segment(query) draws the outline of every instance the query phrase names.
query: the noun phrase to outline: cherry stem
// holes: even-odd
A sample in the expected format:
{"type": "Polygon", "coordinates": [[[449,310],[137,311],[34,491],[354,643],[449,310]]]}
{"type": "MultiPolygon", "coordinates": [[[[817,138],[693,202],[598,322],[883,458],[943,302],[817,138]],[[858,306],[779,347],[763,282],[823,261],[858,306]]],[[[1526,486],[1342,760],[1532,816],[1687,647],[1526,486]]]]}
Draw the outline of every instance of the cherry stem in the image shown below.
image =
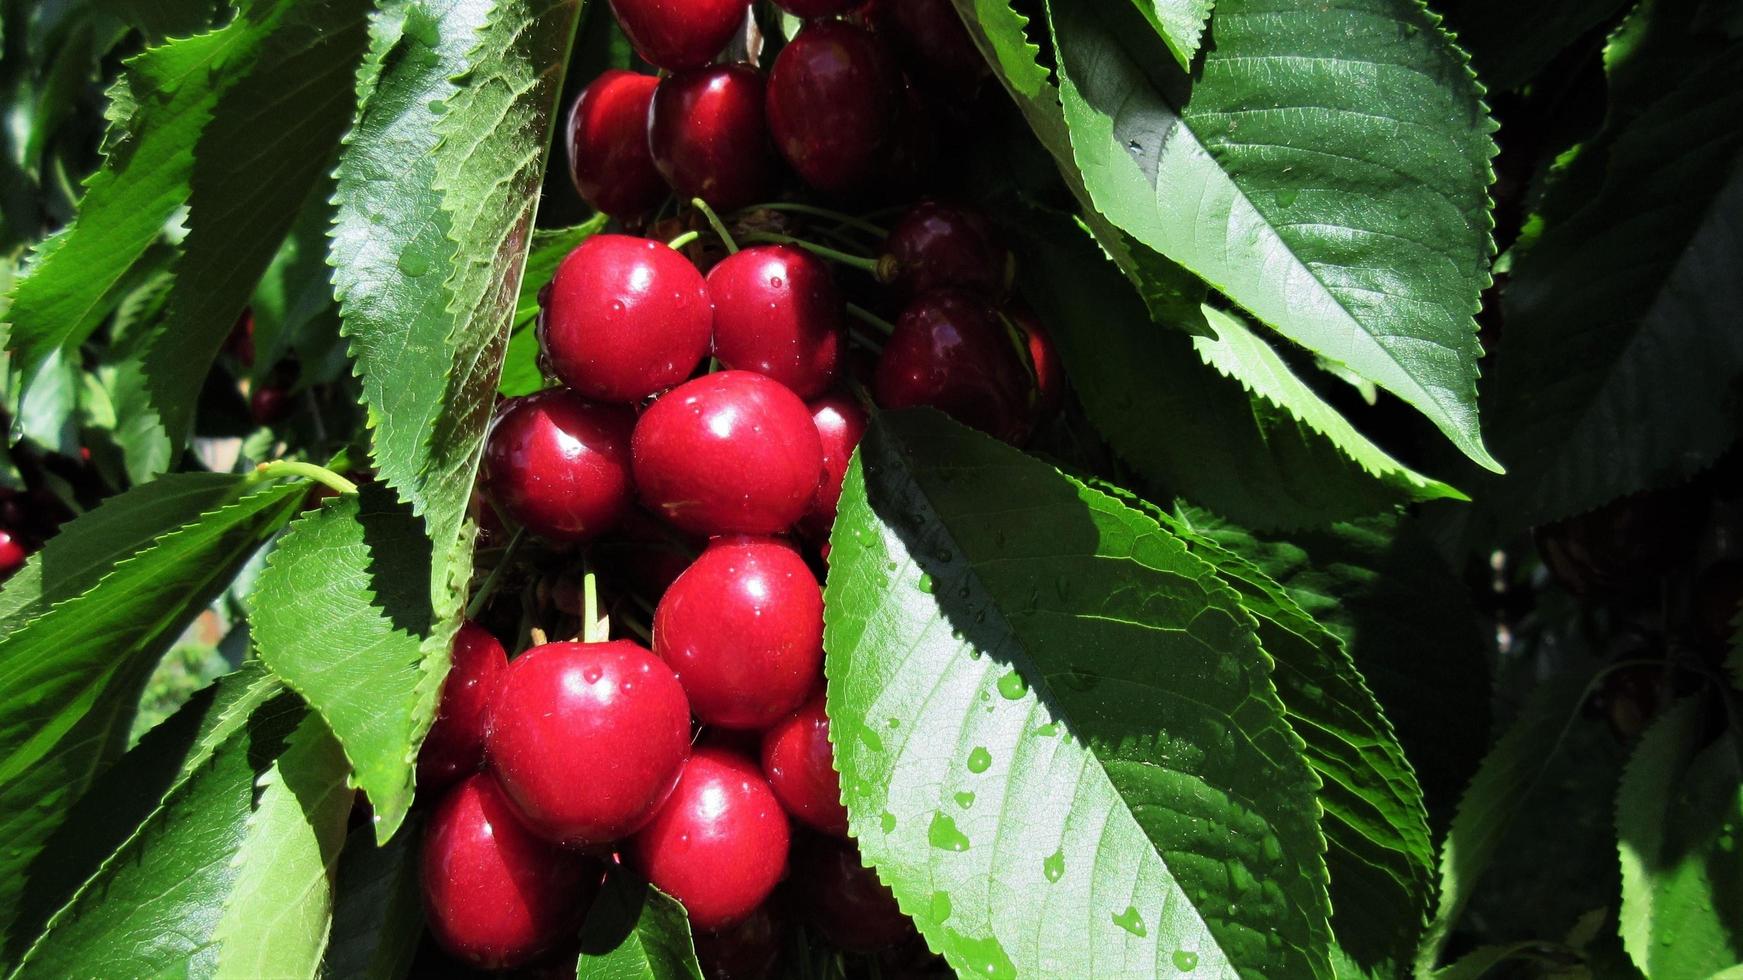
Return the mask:
{"type": "Polygon", "coordinates": [[[768,232],[750,232],[743,237],[748,241],[788,244],[803,248],[826,259],[864,271],[875,276],[878,269],[878,260],[869,257],[854,255],[787,235],[768,232]]]}
{"type": "Polygon", "coordinates": [[[275,460],[257,465],[255,472],[258,478],[291,477],[299,477],[309,479],[322,484],[340,494],[357,494],[358,486],[353,482],[327,468],[307,462],[291,460],[275,460]]]}
{"type": "Polygon", "coordinates": [[[467,606],[465,612],[466,619],[475,619],[488,605],[499,585],[504,571],[509,567],[525,536],[525,526],[517,528],[489,574],[467,606]]]}
{"type": "Polygon", "coordinates": [[[772,202],[753,206],[741,210],[745,212],[760,210],[785,211],[829,219],[883,238],[887,236],[887,230],[862,218],[825,208],[794,202],[772,202]]]}
{"type": "Polygon", "coordinates": [[[690,230],[679,235],[667,242],[668,247],[676,251],[688,245],[696,240],[701,236],[701,232],[696,230],[690,230]]]}
{"type": "Polygon", "coordinates": [[[582,641],[586,643],[604,642],[609,636],[609,625],[599,617],[596,574],[589,570],[584,573],[583,582],[583,608],[582,641]]]}
{"type": "Polygon", "coordinates": [[[860,306],[849,301],[845,306],[846,311],[855,318],[874,327],[887,336],[893,333],[895,328],[893,324],[860,306]]]}
{"type": "Polygon", "coordinates": [[[706,219],[727,250],[729,254],[735,254],[740,250],[738,245],[717,214],[703,199],[697,197],[692,199],[691,203],[706,219]]]}

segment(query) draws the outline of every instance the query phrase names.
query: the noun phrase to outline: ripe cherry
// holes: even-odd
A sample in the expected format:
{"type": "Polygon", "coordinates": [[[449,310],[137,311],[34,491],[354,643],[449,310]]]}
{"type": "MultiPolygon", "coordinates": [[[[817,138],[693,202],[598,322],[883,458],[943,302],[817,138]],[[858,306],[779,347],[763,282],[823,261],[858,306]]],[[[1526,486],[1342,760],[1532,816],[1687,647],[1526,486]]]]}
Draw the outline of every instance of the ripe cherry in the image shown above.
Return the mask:
{"type": "Polygon", "coordinates": [[[632,218],[656,207],[668,192],[650,154],[648,139],[649,110],[659,79],[619,69],[607,69],[587,86],[573,104],[567,120],[567,144],[571,177],[580,196],[595,209],[618,218],[632,218]]]}
{"type": "Polygon", "coordinates": [[[285,387],[270,383],[259,383],[250,392],[249,406],[250,416],[256,424],[263,426],[271,425],[283,420],[290,414],[292,407],[290,392],[285,387]]]}
{"type": "Polygon", "coordinates": [[[884,247],[885,257],[880,264],[880,276],[910,295],[938,288],[955,287],[975,292],[996,301],[1008,291],[1014,271],[1011,256],[991,222],[978,210],[928,199],[910,207],[888,232],[884,247]]]}
{"type": "Polygon", "coordinates": [[[8,578],[26,563],[30,553],[21,540],[8,530],[0,528],[0,580],[8,578]]]}
{"type": "Polygon", "coordinates": [[[812,501],[822,473],[822,444],[804,403],[785,386],[761,375],[745,371],[721,371],[691,380],[658,399],[640,418],[633,433],[632,458],[635,480],[644,503],[676,526],[700,534],[769,534],[781,532],[803,516],[812,501]]]}
{"type": "Polygon", "coordinates": [[[516,818],[513,806],[489,774],[474,774],[450,791],[432,812],[421,846],[420,867],[427,921],[434,937],[450,953],[479,968],[496,969],[523,964],[568,936],[589,904],[600,878],[597,863],[533,836],[516,818]]]}
{"type": "Polygon", "coordinates": [[[541,348],[552,371],[567,385],[589,397],[612,402],[634,402],[687,378],[707,351],[713,315],[703,278],[688,260],[659,241],[609,234],[590,237],[562,260],[553,279],[541,329],[541,348]]]}
{"type": "Polygon", "coordinates": [[[1027,436],[1034,398],[1033,381],[1020,361],[1013,338],[990,305],[978,296],[957,290],[941,290],[920,295],[904,310],[880,357],[873,382],[878,406],[889,409],[926,405],[941,410],[958,421],[1011,443],[1027,436]]]}
{"type": "Polygon", "coordinates": [[[1058,352],[1049,332],[1037,317],[1026,308],[1018,307],[1007,311],[1008,320],[1021,334],[1028,356],[1028,361],[1036,391],[1035,413],[1038,421],[1048,419],[1060,409],[1064,396],[1064,375],[1058,352]]]}
{"type": "Polygon", "coordinates": [[[901,912],[890,890],[879,880],[874,870],[865,867],[853,842],[807,834],[793,846],[793,890],[799,907],[806,909],[812,921],[831,943],[849,952],[869,952],[900,943],[914,934],[913,922],[901,912]]]}
{"type": "Polygon", "coordinates": [[[684,200],[698,196],[718,210],[736,209],[763,198],[773,186],[778,165],[764,117],[764,75],[747,64],[711,65],[670,76],[660,82],[647,119],[647,140],[659,172],[684,200]]]}
{"type": "Polygon", "coordinates": [[[863,2],[863,0],[780,0],[776,4],[779,8],[798,17],[808,19],[825,17],[843,13],[863,2]]]}
{"type": "Polygon", "coordinates": [[[990,72],[986,61],[981,55],[951,0],[877,0],[874,15],[879,30],[891,38],[911,69],[946,95],[959,102],[971,100],[990,72]]]}
{"type": "Polygon", "coordinates": [[[508,662],[505,650],[491,633],[469,620],[461,625],[452,644],[451,667],[443,685],[438,712],[418,755],[417,784],[424,791],[437,790],[478,769],[483,758],[488,706],[508,662]]]}
{"type": "Polygon", "coordinates": [[[786,815],[755,764],[739,754],[717,747],[701,747],[691,757],[669,801],[631,843],[635,860],[650,882],[683,903],[695,928],[706,931],[720,930],[746,918],[761,905],[785,873],[790,835],[786,815]]]}
{"type": "Polygon", "coordinates": [[[801,525],[806,533],[816,538],[826,538],[834,522],[845,477],[852,455],[868,426],[868,416],[855,398],[845,392],[835,391],[814,399],[808,404],[823,447],[824,472],[812,504],[801,525]]]}
{"type": "Polygon", "coordinates": [[[627,407],[589,402],[571,389],[555,388],[509,400],[501,409],[487,438],[483,466],[487,491],[499,507],[536,534],[555,541],[577,541],[591,538],[615,526],[631,505],[630,440],[635,418],[627,407]]]}
{"type": "Polygon", "coordinates": [[[555,642],[534,647],[511,662],[493,698],[486,744],[487,763],[532,830],[547,839],[571,846],[597,846],[626,837],[644,824],[672,792],[690,748],[690,711],[681,686],[669,667],[645,649],[627,640],[598,643],[555,642]]]}
{"type": "Polygon", "coordinates": [[[762,735],[761,758],[763,771],[772,789],[790,814],[817,830],[837,836],[845,836],[848,828],[848,814],[841,802],[839,777],[834,767],[823,691],[819,690],[791,715],[772,726],[762,735]]]}
{"type": "Polygon", "coordinates": [[[784,158],[807,184],[829,193],[845,193],[865,187],[883,172],[899,130],[903,98],[900,71],[878,37],[845,21],[821,20],[807,23],[778,54],[768,82],[767,113],[769,128],[784,158]]]}
{"type": "Polygon", "coordinates": [[[716,539],[670,587],[657,605],[653,628],[654,651],[676,671],[693,713],[702,723],[737,729],[759,729],[775,723],[795,709],[820,679],[822,663],[823,598],[812,571],[793,546],[776,538],[730,537],[716,539]]]}
{"type": "Polygon", "coordinates": [[[825,262],[805,249],[785,244],[748,247],[714,265],[706,280],[714,308],[713,352],[726,367],[751,371],[774,378],[804,399],[826,390],[838,373],[844,342],[844,305],[825,262]]]}
{"type": "Polygon", "coordinates": [[[772,903],[766,902],[741,922],[713,932],[698,932],[693,938],[698,961],[707,980],[759,980],[776,975],[775,969],[786,939],[786,920],[772,909],[772,903]]]}
{"type": "Polygon", "coordinates": [[[688,0],[678,3],[667,0],[611,0],[611,6],[620,26],[639,56],[654,66],[671,71],[680,71],[705,66],[729,43],[746,18],[746,4],[741,0],[688,0]]]}

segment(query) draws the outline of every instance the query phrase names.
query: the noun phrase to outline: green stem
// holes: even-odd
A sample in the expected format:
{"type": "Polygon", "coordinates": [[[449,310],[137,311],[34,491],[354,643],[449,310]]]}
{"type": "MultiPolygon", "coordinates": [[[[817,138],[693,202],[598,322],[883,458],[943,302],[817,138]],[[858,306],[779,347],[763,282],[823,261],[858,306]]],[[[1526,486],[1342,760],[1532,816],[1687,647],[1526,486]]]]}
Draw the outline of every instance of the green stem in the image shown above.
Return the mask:
{"type": "Polygon", "coordinates": [[[700,237],[701,231],[691,230],[681,234],[667,242],[668,246],[674,250],[678,250],[691,243],[700,237]]]}
{"type": "Polygon", "coordinates": [[[736,254],[740,248],[717,214],[702,198],[692,198],[691,204],[703,215],[726,248],[729,254],[736,254]]]}
{"type": "Polygon", "coordinates": [[[598,613],[598,599],[596,574],[589,570],[584,573],[583,588],[583,605],[582,640],[586,643],[604,642],[608,638],[609,628],[602,626],[598,613]]]}
{"type": "Polygon", "coordinates": [[[788,244],[804,248],[819,256],[844,265],[859,269],[875,276],[878,269],[878,261],[873,258],[850,254],[787,235],[768,232],[751,232],[742,236],[748,241],[788,244]]]}
{"type": "Polygon", "coordinates": [[[256,474],[259,478],[290,477],[299,477],[309,479],[322,484],[341,494],[354,494],[358,492],[358,486],[353,482],[327,468],[307,462],[291,460],[276,460],[259,464],[256,468],[256,474]]]}
{"type": "Polygon", "coordinates": [[[888,234],[885,229],[863,218],[816,206],[793,202],[772,202],[756,205],[743,209],[741,213],[762,210],[782,211],[802,214],[829,219],[883,238],[888,234]]]}
{"type": "Polygon", "coordinates": [[[846,311],[855,318],[874,327],[887,336],[894,332],[894,325],[859,305],[850,302],[845,304],[846,311]]]}
{"type": "Polygon", "coordinates": [[[524,538],[526,532],[524,527],[518,527],[479,590],[466,607],[465,613],[466,619],[475,619],[487,606],[500,583],[504,571],[508,568],[524,538]]]}

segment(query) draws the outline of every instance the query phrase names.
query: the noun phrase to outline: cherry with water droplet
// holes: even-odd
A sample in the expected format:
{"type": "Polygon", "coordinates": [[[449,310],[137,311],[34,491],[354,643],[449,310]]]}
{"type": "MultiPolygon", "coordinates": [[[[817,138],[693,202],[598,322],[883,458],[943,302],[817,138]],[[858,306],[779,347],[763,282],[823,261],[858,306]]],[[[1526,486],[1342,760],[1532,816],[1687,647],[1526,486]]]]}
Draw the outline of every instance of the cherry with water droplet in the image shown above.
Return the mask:
{"type": "Polygon", "coordinates": [[[474,622],[466,621],[457,629],[451,650],[451,667],[443,684],[437,716],[420,749],[417,765],[417,785],[424,793],[441,789],[479,768],[483,760],[485,732],[491,698],[508,662],[506,652],[494,636],[474,622]]]}
{"type": "Polygon", "coordinates": [[[829,193],[847,193],[870,186],[883,172],[900,131],[903,100],[901,72],[880,39],[860,27],[835,19],[808,22],[779,53],[769,76],[767,98],[768,125],[778,148],[793,170],[810,186],[829,193]]]}
{"type": "Polygon", "coordinates": [[[834,767],[823,691],[819,690],[796,711],[766,730],[761,744],[761,764],[771,787],[791,815],[821,832],[845,837],[848,827],[847,811],[841,802],[839,777],[834,767]]]}
{"type": "Polygon", "coordinates": [[[608,69],[595,78],[576,99],[567,118],[566,139],[571,177],[580,196],[594,208],[619,219],[632,218],[651,210],[664,199],[668,191],[650,153],[648,134],[649,110],[659,79],[619,69],[608,69]]]}
{"type": "Polygon", "coordinates": [[[722,260],[711,269],[706,280],[714,308],[713,352],[725,366],[760,373],[784,384],[803,399],[826,390],[839,373],[844,341],[844,305],[825,262],[805,249],[786,244],[750,246],[722,260]]]}
{"type": "Polygon", "coordinates": [[[592,403],[571,389],[555,388],[509,400],[501,407],[487,438],[483,463],[484,482],[492,501],[532,532],[553,541],[584,541],[614,527],[632,504],[630,445],[634,416],[625,406],[592,403]]]}

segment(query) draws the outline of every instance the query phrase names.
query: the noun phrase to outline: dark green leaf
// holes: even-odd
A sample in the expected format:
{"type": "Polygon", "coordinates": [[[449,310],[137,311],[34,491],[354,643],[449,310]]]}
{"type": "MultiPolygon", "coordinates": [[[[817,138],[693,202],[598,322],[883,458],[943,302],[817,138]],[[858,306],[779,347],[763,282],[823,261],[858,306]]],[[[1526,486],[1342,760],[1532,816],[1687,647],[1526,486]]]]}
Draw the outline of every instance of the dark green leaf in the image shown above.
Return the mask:
{"type": "Polygon", "coordinates": [[[606,216],[600,215],[580,225],[559,229],[538,229],[534,231],[514,315],[512,330],[498,387],[500,393],[507,396],[525,395],[544,388],[547,384],[537,362],[538,348],[534,328],[539,308],[538,295],[550,282],[560,261],[585,239],[601,230],[606,225],[606,216]]]}
{"type": "Polygon", "coordinates": [[[1506,0],[1468,0],[1434,5],[1444,13],[1461,46],[1469,52],[1480,81],[1493,92],[1523,87],[1563,50],[1587,32],[1613,19],[1627,4],[1627,0],[1545,0],[1524,4],[1506,0]]]}
{"type": "Polygon", "coordinates": [[[581,952],[577,967],[578,980],[703,980],[697,961],[688,920],[682,905],[629,872],[617,868],[609,877],[588,913],[581,937],[581,952]]]}
{"type": "Polygon", "coordinates": [[[341,856],[336,887],[332,934],[322,971],[324,976],[354,980],[397,980],[409,973],[424,928],[417,852],[421,837],[414,827],[378,847],[373,838],[373,829],[365,826],[351,832],[341,856]]]}

